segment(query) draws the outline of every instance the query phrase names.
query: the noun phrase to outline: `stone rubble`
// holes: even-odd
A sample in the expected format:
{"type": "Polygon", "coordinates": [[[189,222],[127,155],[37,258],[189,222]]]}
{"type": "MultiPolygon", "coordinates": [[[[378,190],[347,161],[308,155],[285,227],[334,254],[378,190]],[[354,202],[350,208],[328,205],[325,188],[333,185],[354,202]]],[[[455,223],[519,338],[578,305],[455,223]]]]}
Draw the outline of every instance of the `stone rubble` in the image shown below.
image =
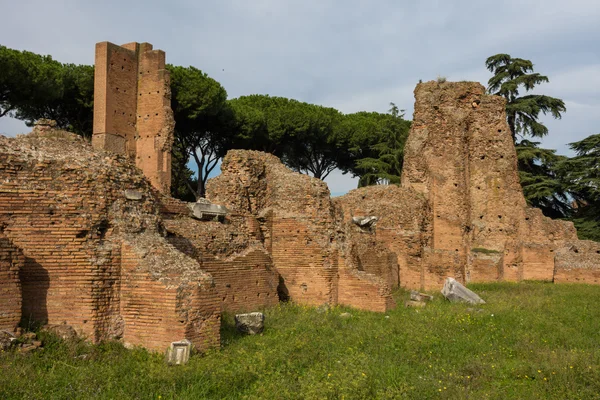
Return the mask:
{"type": "Polygon", "coordinates": [[[254,335],[262,333],[264,329],[264,325],[265,317],[263,313],[259,312],[251,312],[253,313],[239,314],[235,315],[235,324],[236,328],[239,332],[251,335],[254,335]]]}
{"type": "Polygon", "coordinates": [[[465,302],[471,304],[485,304],[486,302],[482,299],[475,293],[469,289],[465,287],[459,282],[454,279],[455,278],[448,277],[441,291],[442,295],[448,300],[452,302],[465,302]]]}

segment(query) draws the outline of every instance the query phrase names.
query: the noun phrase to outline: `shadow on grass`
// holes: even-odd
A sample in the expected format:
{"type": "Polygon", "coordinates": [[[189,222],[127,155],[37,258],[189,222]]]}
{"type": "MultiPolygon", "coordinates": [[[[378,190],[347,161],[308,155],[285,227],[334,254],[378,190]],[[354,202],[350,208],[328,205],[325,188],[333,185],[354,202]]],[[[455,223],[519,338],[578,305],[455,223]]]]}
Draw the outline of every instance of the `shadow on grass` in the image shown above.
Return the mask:
{"type": "Polygon", "coordinates": [[[221,336],[221,347],[225,347],[229,345],[237,342],[241,340],[246,336],[238,331],[235,326],[235,319],[234,314],[224,313],[223,312],[221,320],[221,330],[220,328],[221,336]]]}

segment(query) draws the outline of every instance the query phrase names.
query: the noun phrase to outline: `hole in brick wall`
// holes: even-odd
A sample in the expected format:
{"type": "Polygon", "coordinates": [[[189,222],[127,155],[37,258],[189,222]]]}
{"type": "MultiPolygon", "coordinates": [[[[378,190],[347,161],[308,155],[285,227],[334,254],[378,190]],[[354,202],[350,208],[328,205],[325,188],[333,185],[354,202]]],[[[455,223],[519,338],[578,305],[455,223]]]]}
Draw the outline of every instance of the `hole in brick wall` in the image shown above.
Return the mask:
{"type": "Polygon", "coordinates": [[[573,250],[575,253],[579,253],[578,249],[577,248],[573,248],[573,250]]]}
{"type": "Polygon", "coordinates": [[[155,112],[155,116],[158,116],[160,114],[156,113],[155,112]]]}
{"type": "Polygon", "coordinates": [[[486,159],[485,158],[485,155],[484,155],[479,158],[482,160],[486,159]]]}
{"type": "Polygon", "coordinates": [[[499,134],[501,131],[502,133],[502,129],[498,129],[499,134]]]}
{"type": "Polygon", "coordinates": [[[121,66],[121,69],[124,70],[124,66],[121,66]]]}
{"type": "Polygon", "coordinates": [[[139,96],[142,96],[142,93],[140,93],[139,96]]]}
{"type": "Polygon", "coordinates": [[[223,302],[226,301],[226,296],[224,296],[222,300],[223,302]]]}
{"type": "Polygon", "coordinates": [[[119,91],[119,89],[120,88],[116,87],[116,91],[119,91]]]}
{"type": "Polygon", "coordinates": [[[76,238],[83,238],[87,236],[89,232],[88,230],[82,230],[76,234],[76,238]]]}
{"type": "Polygon", "coordinates": [[[498,184],[497,189],[500,189],[500,186],[498,184]]]}
{"type": "Polygon", "coordinates": [[[477,189],[480,190],[482,188],[479,186],[477,186],[477,189]]]}
{"type": "Polygon", "coordinates": [[[501,232],[504,230],[501,228],[498,230],[501,232]]]}
{"type": "Polygon", "coordinates": [[[527,221],[531,218],[528,217],[526,217],[525,220],[527,221]]]}
{"type": "Polygon", "coordinates": [[[257,297],[261,298],[260,297],[260,293],[257,293],[257,297]]]}
{"type": "Polygon", "coordinates": [[[441,216],[439,215],[437,215],[437,218],[441,218],[441,216]]]}
{"type": "Polygon", "coordinates": [[[502,155],[499,157],[502,159],[505,157],[502,155]]]}
{"type": "Polygon", "coordinates": [[[148,94],[151,94],[151,92],[148,92],[148,94]]]}
{"type": "Polygon", "coordinates": [[[257,279],[256,281],[256,285],[258,286],[259,285],[259,281],[257,279]]]}
{"type": "Polygon", "coordinates": [[[599,254],[600,254],[600,250],[597,250],[596,253],[599,254]]]}
{"type": "Polygon", "coordinates": [[[458,184],[456,183],[454,183],[454,187],[458,187],[458,184]]]}
{"type": "Polygon", "coordinates": [[[498,215],[498,218],[501,219],[502,217],[502,215],[498,215]]]}
{"type": "Polygon", "coordinates": [[[125,112],[122,112],[122,115],[125,115],[125,112]]]}
{"type": "Polygon", "coordinates": [[[103,239],[105,237],[107,230],[108,232],[109,225],[108,221],[104,220],[102,221],[101,221],[97,224],[93,226],[94,231],[95,229],[95,234],[99,239],[103,239]]]}
{"type": "Polygon", "coordinates": [[[150,73],[149,69],[147,72],[148,73],[150,73]]]}
{"type": "Polygon", "coordinates": [[[226,286],[225,284],[226,288],[231,288],[231,284],[226,284],[226,286]]]}
{"type": "Polygon", "coordinates": [[[455,249],[455,252],[458,252],[459,250],[460,249],[455,249]]]}
{"type": "Polygon", "coordinates": [[[124,60],[125,61],[127,61],[125,57],[124,60]]]}
{"type": "Polygon", "coordinates": [[[161,93],[159,92],[161,91],[157,91],[157,94],[161,93]]]}

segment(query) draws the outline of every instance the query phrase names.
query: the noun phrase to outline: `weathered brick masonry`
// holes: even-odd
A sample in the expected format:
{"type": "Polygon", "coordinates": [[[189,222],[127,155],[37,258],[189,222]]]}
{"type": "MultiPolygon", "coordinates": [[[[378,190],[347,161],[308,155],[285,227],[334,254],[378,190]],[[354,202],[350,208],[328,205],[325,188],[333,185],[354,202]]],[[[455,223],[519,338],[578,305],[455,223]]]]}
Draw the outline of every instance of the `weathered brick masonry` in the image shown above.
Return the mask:
{"type": "Polygon", "coordinates": [[[4,295],[0,296],[1,315],[8,315],[6,324],[15,324],[14,307],[22,297],[22,317],[24,322],[69,323],[80,333],[95,341],[117,337],[128,343],[163,351],[171,341],[189,338],[200,350],[218,344],[220,319],[219,301],[211,276],[202,271],[198,263],[177,250],[165,240],[157,202],[149,183],[139,171],[122,156],[96,151],[76,136],[65,132],[53,131],[42,137],[33,134],[15,139],[0,137],[0,273],[9,278],[0,280],[3,293],[18,293],[18,282],[14,283],[15,267],[22,263],[19,274],[22,296],[16,296],[7,304],[4,295]]]}
{"type": "MultiPolygon", "coordinates": [[[[18,322],[67,323],[94,341],[113,338],[161,351],[172,341],[188,338],[201,350],[219,345],[220,311],[250,311],[273,305],[281,298],[312,305],[341,304],[383,312],[395,306],[390,292],[396,287],[439,288],[448,275],[466,282],[533,279],[600,284],[600,243],[578,241],[572,224],[545,218],[539,210],[527,207],[518,180],[515,151],[505,119],[503,99],[487,95],[479,83],[428,83],[417,85],[414,121],[407,144],[402,186],[379,186],[358,189],[333,200],[324,182],[289,170],[276,157],[260,152],[231,150],[222,162],[222,175],[207,182],[207,196],[215,203],[227,206],[230,212],[223,222],[195,220],[187,204],[156,192],[148,181],[165,191],[164,181],[138,159],[159,160],[164,133],[140,142],[139,109],[147,106],[123,94],[145,84],[129,71],[146,65],[142,55],[160,70],[162,55],[143,50],[145,45],[122,47],[100,43],[100,53],[109,55],[105,69],[108,100],[98,102],[99,125],[107,129],[95,132],[94,144],[112,152],[95,149],[71,134],[47,127],[17,139],[0,138],[0,329],[14,330],[18,322]],[[108,71],[116,65],[124,71],[125,77],[108,71]],[[132,164],[133,156],[146,175],[132,164]]],[[[162,76],[145,71],[152,82],[164,82],[162,76]]]]}
{"type": "Polygon", "coordinates": [[[229,215],[223,223],[212,221],[200,221],[192,218],[190,210],[186,204],[175,199],[162,197],[163,205],[162,213],[167,231],[167,240],[178,249],[196,260],[204,271],[212,275],[222,311],[232,312],[253,311],[277,304],[279,300],[277,289],[279,281],[279,275],[273,267],[271,257],[264,247],[257,220],[251,216],[229,215]]]}
{"type": "Polygon", "coordinates": [[[94,104],[94,119],[92,143],[94,147],[129,156],[148,178],[154,187],[164,193],[170,193],[171,177],[171,150],[173,139],[174,122],[171,107],[171,98],[169,73],[165,68],[165,53],[160,50],[153,50],[150,43],[130,43],[120,46],[107,42],[101,42],[96,45],[94,104]]]}
{"type": "MultiPolygon", "coordinates": [[[[595,257],[598,244],[578,241],[573,224],[544,217],[540,210],[527,207],[518,178],[516,153],[506,119],[504,98],[486,95],[483,85],[471,82],[449,83],[428,82],[418,85],[415,91],[415,109],[412,127],[405,151],[405,165],[402,178],[402,186],[416,191],[427,199],[432,221],[431,238],[422,250],[423,287],[438,288],[446,276],[454,276],[464,281],[520,280],[525,279],[553,280],[558,259],[556,252],[561,249],[561,254],[567,253],[571,243],[582,243],[574,247],[583,249],[569,258],[570,267],[575,270],[591,263],[584,261],[586,257],[595,257]]],[[[600,259],[596,258],[596,268],[600,268],[600,259]]]]}
{"type": "Polygon", "coordinates": [[[260,152],[235,150],[228,153],[221,166],[222,174],[208,182],[207,195],[213,202],[227,206],[234,214],[258,221],[260,234],[265,248],[271,256],[273,266],[280,276],[279,293],[281,298],[290,298],[299,303],[317,305],[325,303],[342,304],[379,311],[385,311],[394,305],[391,295],[391,288],[398,285],[396,259],[389,254],[366,253],[359,234],[353,235],[336,216],[337,212],[326,184],[319,180],[290,171],[274,156],[260,152]]]}

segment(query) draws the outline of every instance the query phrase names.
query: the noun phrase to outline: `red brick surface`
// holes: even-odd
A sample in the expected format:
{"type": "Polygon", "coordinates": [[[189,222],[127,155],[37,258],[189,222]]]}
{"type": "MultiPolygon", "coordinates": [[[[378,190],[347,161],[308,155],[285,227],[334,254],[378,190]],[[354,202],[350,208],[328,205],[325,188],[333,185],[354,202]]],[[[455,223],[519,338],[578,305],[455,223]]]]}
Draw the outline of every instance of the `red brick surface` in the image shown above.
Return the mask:
{"type": "MultiPolygon", "coordinates": [[[[89,145],[73,135],[61,131],[41,137],[31,135],[15,139],[0,138],[0,225],[2,229],[0,274],[3,293],[5,288],[15,294],[14,269],[23,260],[19,273],[22,295],[22,315],[24,323],[34,322],[71,325],[81,334],[95,341],[113,338],[161,351],[172,341],[188,338],[200,349],[219,344],[219,302],[212,278],[202,270],[197,262],[178,251],[161,236],[162,225],[158,203],[148,182],[126,158],[115,154],[93,151],[89,145]],[[131,200],[125,197],[125,190],[138,191],[142,200],[131,200]]],[[[14,315],[14,307],[2,300],[0,314],[14,315]]],[[[16,295],[14,305],[20,300],[16,295]]]]}
{"type": "Polygon", "coordinates": [[[165,68],[165,53],[160,50],[153,50],[150,43],[131,43],[121,46],[104,41],[96,45],[93,143],[94,147],[129,156],[144,173],[154,187],[164,193],[170,193],[171,175],[171,151],[174,123],[170,103],[171,97],[169,75],[165,68]]]}

